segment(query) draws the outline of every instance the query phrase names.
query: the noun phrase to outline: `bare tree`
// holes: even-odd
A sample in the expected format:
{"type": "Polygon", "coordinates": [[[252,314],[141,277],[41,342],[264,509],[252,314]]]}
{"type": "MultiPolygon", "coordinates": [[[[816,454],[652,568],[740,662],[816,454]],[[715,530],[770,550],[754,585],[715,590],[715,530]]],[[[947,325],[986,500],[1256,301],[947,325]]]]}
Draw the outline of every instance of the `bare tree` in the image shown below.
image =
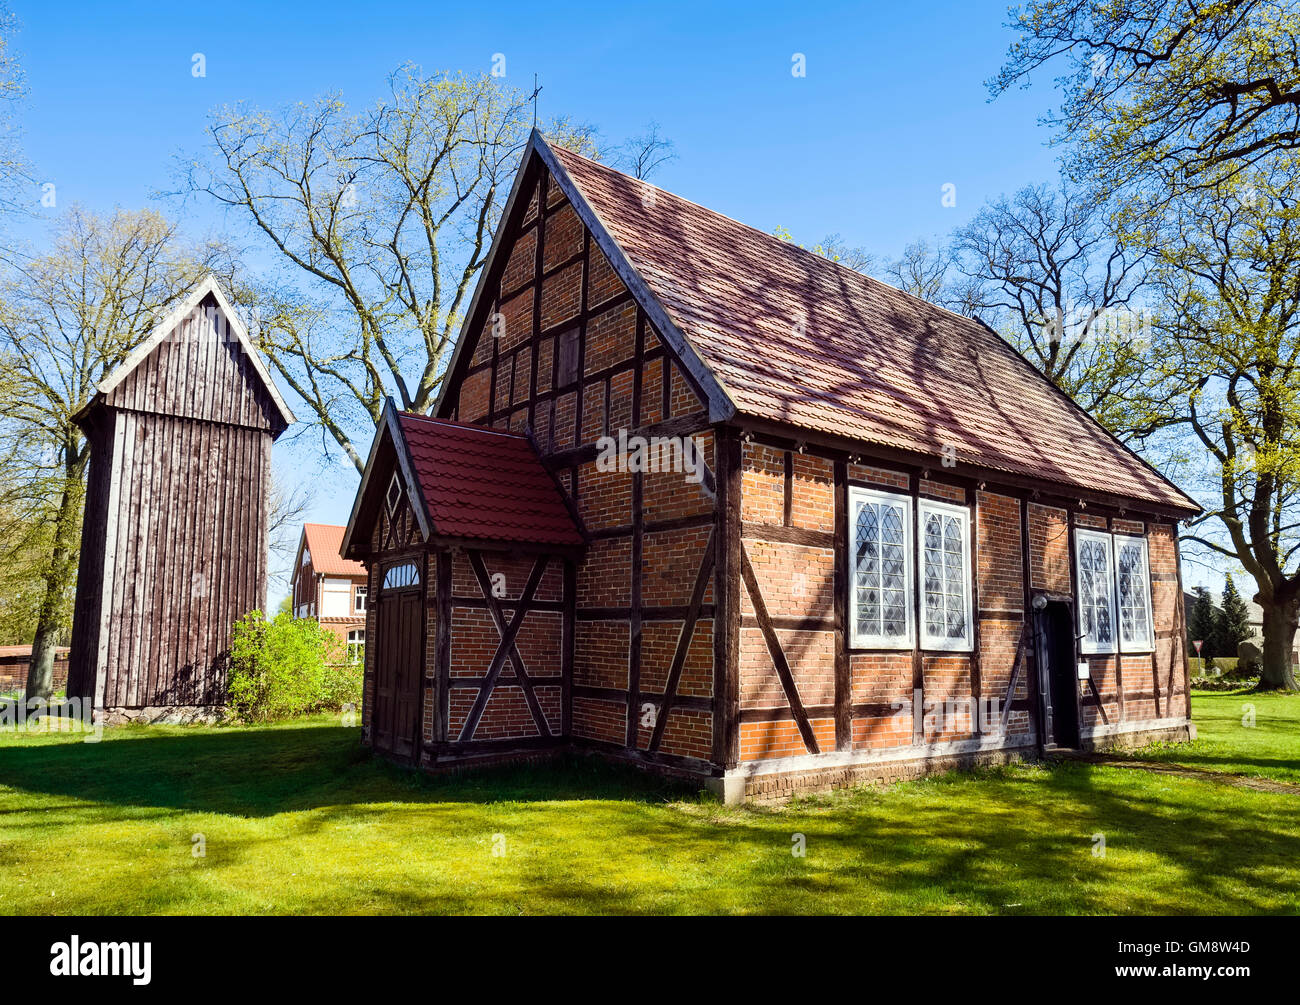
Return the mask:
{"type": "Polygon", "coordinates": [[[92,396],[96,385],[134,349],[205,273],[221,262],[229,269],[224,249],[214,245],[193,249],[182,246],[176,224],[155,212],[117,212],[107,221],[74,207],[61,220],[50,252],[12,266],[0,286],[0,427],[19,447],[8,459],[4,506],[46,548],[40,574],[42,585],[27,684],[28,696],[50,696],[54,648],[66,621],[76,571],[88,449],[72,415],[92,396]]]}
{"type": "Polygon", "coordinates": [[[287,482],[278,470],[272,473],[268,504],[269,511],[268,526],[270,549],[281,558],[292,558],[297,545],[297,532],[313,501],[313,495],[303,484],[287,482]]]}
{"type": "MultiPolygon", "coordinates": [[[[185,166],[185,192],[214,198],[269,244],[282,268],[246,292],[257,304],[255,329],[277,372],[314,415],[318,426],[361,471],[364,451],[389,393],[408,411],[427,412],[436,401],[446,365],[530,131],[532,94],[507,87],[490,75],[425,74],[409,63],[390,75],[388,96],[375,106],[354,111],[336,93],[274,114],[241,105],[215,110],[209,120],[210,158],[185,166]]],[[[602,156],[598,129],[561,115],[542,130],[551,142],[595,159],[602,156]]],[[[663,140],[655,132],[651,148],[662,159],[663,140]]]]}
{"type": "Polygon", "coordinates": [[[659,168],[677,158],[673,141],[663,136],[657,122],[651,121],[641,134],[631,137],[619,147],[615,165],[638,179],[647,179],[659,168]]]}
{"type": "MultiPolygon", "coordinates": [[[[838,233],[828,235],[810,249],[801,243],[797,245],[822,257],[864,274],[869,274],[875,266],[875,257],[863,247],[847,245],[849,244],[838,233]]],[[[773,236],[790,243],[796,243],[791,232],[783,226],[777,226],[773,232],[773,236]]]]}
{"type": "MultiPolygon", "coordinates": [[[[289,569],[296,552],[300,527],[313,502],[313,493],[302,483],[288,481],[279,470],[273,470],[270,485],[268,501],[268,535],[269,549],[279,569],[289,569]]],[[[277,573],[276,581],[283,584],[285,577],[277,573]]]]}
{"type": "Polygon", "coordinates": [[[1113,431],[1123,434],[1146,430],[1148,418],[1140,403],[1145,393],[1146,341],[1150,336],[1150,315],[1134,309],[1146,279],[1150,254],[1140,242],[1124,242],[1108,225],[1104,210],[1075,189],[1037,185],[989,202],[953,237],[954,266],[971,281],[966,288],[979,316],[998,329],[1045,376],[1113,431]]]}
{"type": "Polygon", "coordinates": [[[435,401],[449,351],[489,245],[522,148],[527,139],[531,114],[527,94],[505,87],[489,75],[474,78],[443,74],[427,77],[408,64],[390,76],[388,98],[373,107],[354,112],[335,94],[273,114],[241,106],[214,111],[208,128],[213,158],[188,170],[187,190],[207,195],[233,211],[276,250],[283,268],[279,280],[260,286],[260,338],[278,372],[358,469],[364,468],[363,452],[389,392],[408,410],[427,411],[435,401]]]}
{"type": "Polygon", "coordinates": [[[926,301],[942,305],[948,300],[952,279],[953,258],[948,248],[938,243],[932,244],[922,237],[906,245],[899,257],[888,261],[880,269],[882,277],[903,291],[926,301]]]}

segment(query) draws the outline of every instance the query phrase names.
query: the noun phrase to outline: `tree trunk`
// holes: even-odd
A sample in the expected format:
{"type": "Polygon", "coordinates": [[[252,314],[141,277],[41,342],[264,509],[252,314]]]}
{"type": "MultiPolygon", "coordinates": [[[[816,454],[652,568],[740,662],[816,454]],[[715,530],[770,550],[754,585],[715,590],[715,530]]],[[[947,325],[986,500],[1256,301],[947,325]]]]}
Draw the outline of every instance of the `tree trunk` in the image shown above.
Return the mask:
{"type": "Polygon", "coordinates": [[[64,600],[75,574],[77,555],[76,538],[79,532],[80,508],[83,491],[80,466],[72,466],[65,472],[65,482],[56,519],[54,545],[44,584],[44,596],[41,604],[28,672],[26,687],[26,698],[50,699],[53,691],[53,667],[59,634],[64,627],[64,600]]]}
{"type": "Polygon", "coordinates": [[[1297,690],[1292,657],[1295,636],[1300,618],[1300,597],[1292,597],[1281,602],[1263,605],[1263,632],[1262,663],[1259,690],[1297,690]]]}

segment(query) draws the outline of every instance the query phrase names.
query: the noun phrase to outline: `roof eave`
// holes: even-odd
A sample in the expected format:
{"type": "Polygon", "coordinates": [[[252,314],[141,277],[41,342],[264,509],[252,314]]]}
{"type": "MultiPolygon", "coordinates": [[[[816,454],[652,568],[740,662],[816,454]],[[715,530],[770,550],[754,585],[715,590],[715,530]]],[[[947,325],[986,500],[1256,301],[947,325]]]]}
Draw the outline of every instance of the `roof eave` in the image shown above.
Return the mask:
{"type": "Polygon", "coordinates": [[[376,431],[348,521],[340,550],[340,557],[358,561],[365,559],[353,540],[363,503],[368,493],[375,464],[385,432],[392,438],[397,463],[407,487],[408,498],[412,500],[412,507],[423,536],[426,541],[433,536],[433,530],[418,482],[414,477],[414,470],[398,417],[398,410],[391,396],[386,398],[384,410],[376,431]]]}
{"type": "Polygon", "coordinates": [[[1189,514],[1194,515],[1200,514],[1204,509],[1180,488],[1149,462],[1124,442],[1080,405],[1068,394],[1036,368],[994,329],[981,318],[971,318],[993,336],[1003,342],[1015,357],[1067,404],[1068,408],[1074,410],[1105,433],[1114,443],[1151,472],[1165,484],[1190,504],[1189,514]]]}
{"type": "MultiPolygon", "coordinates": [[[[787,438],[793,443],[816,443],[829,450],[860,454],[866,463],[884,465],[894,464],[913,469],[931,469],[939,481],[943,478],[940,456],[821,430],[788,421],[742,411],[730,425],[742,431],[757,431],[776,438],[787,438]]],[[[1185,506],[1173,501],[1161,501],[1120,493],[1103,491],[1055,479],[964,462],[962,481],[984,481],[1010,489],[1027,490],[1041,489],[1057,497],[1076,497],[1105,506],[1129,509],[1179,520],[1188,519],[1202,512],[1202,508],[1166,479],[1161,478],[1188,502],[1185,506]]]]}

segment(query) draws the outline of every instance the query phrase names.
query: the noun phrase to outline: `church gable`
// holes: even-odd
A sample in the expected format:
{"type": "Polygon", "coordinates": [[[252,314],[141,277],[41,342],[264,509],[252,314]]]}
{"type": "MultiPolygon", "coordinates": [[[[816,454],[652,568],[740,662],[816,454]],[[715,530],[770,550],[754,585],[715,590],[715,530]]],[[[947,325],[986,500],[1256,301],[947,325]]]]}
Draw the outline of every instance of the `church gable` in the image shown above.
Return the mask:
{"type": "Polygon", "coordinates": [[[707,410],[707,396],[696,376],[667,345],[572,202],[548,170],[539,153],[533,154],[497,239],[496,249],[476,296],[474,310],[458,347],[435,415],[516,432],[530,430],[544,455],[589,446],[601,436],[707,410]]]}

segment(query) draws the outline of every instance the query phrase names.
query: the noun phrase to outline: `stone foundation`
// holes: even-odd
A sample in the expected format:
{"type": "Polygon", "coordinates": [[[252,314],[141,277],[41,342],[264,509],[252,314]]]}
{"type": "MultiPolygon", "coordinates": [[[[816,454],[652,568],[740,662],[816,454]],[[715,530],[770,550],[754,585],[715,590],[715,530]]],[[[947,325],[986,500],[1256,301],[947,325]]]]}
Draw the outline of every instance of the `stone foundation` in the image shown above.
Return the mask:
{"type": "Polygon", "coordinates": [[[1184,742],[1197,738],[1195,724],[1185,718],[1145,720],[1081,729],[1081,742],[1085,750],[1100,752],[1110,750],[1137,749],[1157,741],[1184,742]]]}
{"type": "MultiPolygon", "coordinates": [[[[801,794],[821,793],[873,782],[894,783],[952,771],[1037,761],[1041,752],[1033,733],[1014,736],[1012,745],[998,745],[1002,737],[864,751],[838,752],[745,762],[724,773],[703,761],[698,771],[683,766],[652,762],[618,750],[603,749],[581,741],[543,749],[505,750],[470,757],[446,759],[420,764],[422,770],[435,774],[449,774],[509,763],[536,762],[571,753],[588,755],[698,785],[718,796],[726,805],[779,802],[801,794]]],[[[1195,737],[1195,725],[1186,719],[1158,719],[1083,730],[1083,746],[1090,750],[1137,748],[1156,741],[1184,742],[1195,737]]]]}
{"type": "Polygon", "coordinates": [[[213,725],[222,720],[226,711],[223,706],[150,706],[138,708],[112,708],[103,711],[103,724],[110,726],[133,724],[186,725],[196,724],[205,725],[213,725]]]}
{"type": "Polygon", "coordinates": [[[784,800],[796,795],[818,793],[873,782],[889,783],[982,766],[993,766],[1035,759],[1039,750],[1031,738],[1029,742],[1015,746],[995,746],[975,741],[931,745],[927,747],[903,747],[885,751],[855,752],[786,758],[779,761],[745,763],[710,781],[708,787],[728,805],[750,802],[771,802],[784,800]]]}

